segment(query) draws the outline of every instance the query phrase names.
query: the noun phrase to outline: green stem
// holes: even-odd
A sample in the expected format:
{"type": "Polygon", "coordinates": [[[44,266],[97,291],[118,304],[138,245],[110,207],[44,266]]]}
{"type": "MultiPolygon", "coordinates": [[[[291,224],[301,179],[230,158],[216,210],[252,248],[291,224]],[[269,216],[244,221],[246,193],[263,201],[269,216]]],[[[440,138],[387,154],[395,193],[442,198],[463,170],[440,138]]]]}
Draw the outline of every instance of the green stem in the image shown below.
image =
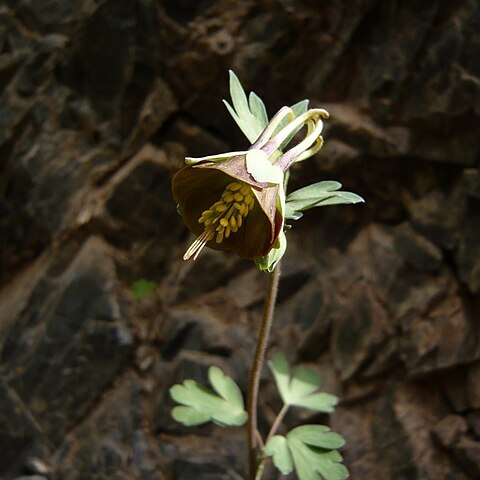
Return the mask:
{"type": "Polygon", "coordinates": [[[250,376],[247,403],[248,419],[247,432],[249,467],[249,476],[250,480],[256,480],[257,462],[257,447],[256,442],[258,394],[260,377],[271,328],[278,289],[280,274],[280,261],[274,270],[270,275],[268,290],[264,305],[263,317],[258,339],[252,368],[250,376]]]}

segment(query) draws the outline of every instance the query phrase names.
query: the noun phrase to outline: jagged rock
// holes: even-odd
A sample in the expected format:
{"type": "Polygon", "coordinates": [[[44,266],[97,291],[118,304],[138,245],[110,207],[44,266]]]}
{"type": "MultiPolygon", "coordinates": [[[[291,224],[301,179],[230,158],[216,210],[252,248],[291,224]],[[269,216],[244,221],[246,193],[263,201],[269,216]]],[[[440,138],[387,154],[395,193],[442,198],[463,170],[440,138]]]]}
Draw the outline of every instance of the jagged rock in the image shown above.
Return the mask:
{"type": "Polygon", "coordinates": [[[455,446],[454,451],[454,455],[460,465],[462,465],[465,471],[474,478],[480,476],[480,442],[472,440],[464,436],[455,446]]]}
{"type": "Polygon", "coordinates": [[[79,425],[70,433],[57,453],[58,457],[59,473],[65,478],[77,479],[91,477],[124,479],[129,478],[144,478],[150,480],[159,480],[164,478],[158,467],[158,453],[152,442],[153,438],[148,426],[149,413],[146,404],[148,395],[141,381],[129,372],[119,383],[114,391],[109,393],[89,419],[79,425]],[[90,441],[84,442],[87,437],[90,441]]]}
{"type": "Polygon", "coordinates": [[[41,302],[33,309],[17,319],[3,345],[2,360],[12,373],[10,383],[53,444],[60,442],[66,430],[81,418],[93,404],[105,388],[110,385],[129,357],[133,339],[130,333],[116,282],[115,269],[109,247],[97,238],[90,238],[66,270],[50,284],[41,302]],[[83,385],[81,389],[73,388],[79,384],[83,385]]]}
{"type": "Polygon", "coordinates": [[[468,427],[464,418],[457,415],[447,415],[436,424],[433,431],[436,437],[442,445],[448,448],[454,446],[458,441],[462,435],[466,433],[468,427]]]}
{"type": "Polygon", "coordinates": [[[246,319],[244,313],[236,307],[233,300],[221,289],[214,294],[207,297],[199,298],[189,304],[172,307],[164,325],[165,337],[163,345],[163,352],[166,357],[170,358],[181,349],[194,350],[229,356],[238,349],[238,335],[233,334],[237,330],[244,330],[246,319]]]}
{"type": "Polygon", "coordinates": [[[476,411],[469,413],[466,418],[469,426],[474,436],[478,439],[480,439],[480,410],[476,410],[476,411]]]}
{"type": "Polygon", "coordinates": [[[195,478],[206,480],[210,478],[216,478],[223,480],[239,480],[244,477],[246,473],[243,462],[238,453],[242,451],[244,439],[237,431],[226,432],[217,430],[207,441],[203,438],[196,435],[185,435],[179,438],[166,435],[161,435],[161,452],[165,460],[167,474],[172,478],[185,480],[195,478]],[[226,460],[222,464],[217,461],[219,456],[226,460]]]}
{"type": "Polygon", "coordinates": [[[475,409],[480,409],[480,363],[476,363],[469,368],[466,378],[466,394],[469,407],[475,409]]]}
{"type": "MultiPolygon", "coordinates": [[[[220,102],[228,96],[228,69],[234,69],[245,87],[263,97],[270,115],[283,106],[310,97],[312,106],[329,108],[332,117],[325,122],[325,147],[315,158],[292,168],[289,191],[320,180],[336,180],[366,198],[366,204],[312,209],[288,231],[288,246],[268,355],[282,349],[294,363],[306,361],[320,372],[327,390],[340,396],[340,409],[329,418],[302,411],[288,413],[287,428],[306,421],[329,423],[347,439],[344,455],[354,480],[465,480],[478,477],[479,412],[478,395],[480,259],[479,216],[479,34],[480,3],[476,0],[415,2],[414,6],[390,0],[315,2],[308,0],[212,1],[102,0],[5,0],[0,7],[0,445],[0,477],[10,480],[26,475],[53,478],[104,479],[245,478],[245,435],[241,429],[225,431],[210,425],[190,431],[171,420],[168,387],[189,377],[204,381],[209,364],[220,365],[245,391],[259,327],[267,277],[233,255],[205,250],[196,262],[180,260],[192,240],[175,211],[169,179],[183,165],[184,155],[205,155],[248,148],[248,143],[220,102]],[[131,286],[138,278],[153,281],[157,286],[143,301],[135,301],[131,286]]],[[[281,404],[267,368],[262,370],[259,427],[265,433],[281,404]]],[[[265,478],[280,477],[267,467],[265,478]]]]}
{"type": "Polygon", "coordinates": [[[22,462],[23,455],[19,454],[31,446],[35,439],[40,436],[40,429],[19,397],[3,380],[0,380],[0,441],[2,448],[0,455],[0,470],[7,471],[22,462]]]}

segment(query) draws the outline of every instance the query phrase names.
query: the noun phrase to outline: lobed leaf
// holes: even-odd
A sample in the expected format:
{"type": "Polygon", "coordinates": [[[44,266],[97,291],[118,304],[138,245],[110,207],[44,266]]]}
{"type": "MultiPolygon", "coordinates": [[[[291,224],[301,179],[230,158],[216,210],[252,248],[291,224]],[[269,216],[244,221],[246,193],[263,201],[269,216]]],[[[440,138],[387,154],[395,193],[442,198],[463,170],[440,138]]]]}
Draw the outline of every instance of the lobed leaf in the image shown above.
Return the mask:
{"type": "Polygon", "coordinates": [[[271,438],[267,443],[264,450],[265,455],[271,456],[274,464],[282,474],[290,473],[294,467],[299,480],[345,480],[349,475],[347,469],[342,463],[342,457],[336,449],[344,445],[344,441],[341,436],[331,431],[328,427],[320,425],[304,425],[293,429],[285,436],[277,435],[271,438]]]}
{"type": "Polygon", "coordinates": [[[337,190],[342,187],[339,182],[333,181],[322,181],[300,189],[287,196],[286,203],[286,218],[296,220],[302,216],[301,212],[316,207],[339,204],[352,204],[364,202],[363,198],[355,193],[342,191],[337,190]]]}
{"type": "Polygon", "coordinates": [[[237,384],[218,367],[212,366],[208,372],[209,380],[213,391],[193,380],[189,379],[180,384],[173,385],[169,391],[173,400],[180,404],[172,410],[172,418],[186,426],[200,425],[211,421],[222,426],[241,426],[246,422],[247,417],[241,392],[237,384]]]}
{"type": "Polygon", "coordinates": [[[268,362],[283,401],[286,405],[297,406],[323,412],[332,412],[338,401],[337,396],[322,392],[318,392],[321,382],[320,376],[312,369],[302,366],[295,368],[292,374],[285,356],[281,353],[278,353],[268,362]]]}
{"type": "Polygon", "coordinates": [[[268,117],[264,103],[255,93],[251,92],[248,100],[244,90],[238,78],[233,71],[230,71],[230,94],[233,106],[229,104],[225,99],[223,101],[232,117],[251,143],[253,144],[268,124],[268,117]]]}
{"type": "Polygon", "coordinates": [[[291,472],[294,467],[292,458],[288,446],[288,441],[284,436],[280,435],[275,435],[268,441],[265,447],[264,451],[265,455],[272,457],[273,462],[276,467],[281,473],[285,475],[291,472]]]}

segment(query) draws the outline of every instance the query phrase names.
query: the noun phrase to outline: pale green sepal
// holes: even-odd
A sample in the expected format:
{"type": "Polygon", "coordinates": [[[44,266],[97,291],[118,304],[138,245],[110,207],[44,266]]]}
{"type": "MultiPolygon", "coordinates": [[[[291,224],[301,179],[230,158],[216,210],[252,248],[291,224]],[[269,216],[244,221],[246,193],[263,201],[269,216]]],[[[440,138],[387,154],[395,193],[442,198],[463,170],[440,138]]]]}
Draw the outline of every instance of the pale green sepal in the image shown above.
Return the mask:
{"type": "Polygon", "coordinates": [[[233,71],[230,71],[230,93],[233,107],[224,99],[223,101],[232,117],[251,143],[253,144],[264,130],[268,123],[268,118],[264,104],[258,96],[252,92],[250,95],[250,103],[248,100],[244,90],[238,78],[233,71]]]}
{"type": "Polygon", "coordinates": [[[280,167],[273,165],[269,162],[267,154],[263,151],[258,149],[248,150],[246,157],[246,167],[249,174],[258,182],[262,183],[283,184],[284,174],[280,167]]]}
{"type": "Polygon", "coordinates": [[[248,151],[236,151],[232,152],[227,152],[222,154],[218,154],[202,157],[186,157],[184,162],[188,165],[192,165],[201,162],[220,162],[236,156],[245,155],[248,151]]]}
{"type": "Polygon", "coordinates": [[[292,374],[285,356],[281,353],[277,353],[269,362],[270,368],[274,376],[278,389],[283,401],[286,405],[297,406],[323,412],[332,412],[339,399],[335,396],[318,390],[321,384],[321,378],[314,370],[303,366],[299,366],[294,369],[292,374]]]}
{"type": "Polygon", "coordinates": [[[286,234],[282,231],[279,236],[275,245],[269,253],[265,256],[259,257],[254,260],[256,265],[259,270],[267,272],[272,273],[279,262],[285,253],[287,246],[286,234]]]}
{"type": "Polygon", "coordinates": [[[289,474],[294,469],[293,461],[288,448],[288,444],[287,440],[284,436],[280,435],[275,435],[269,440],[265,446],[264,452],[266,456],[272,457],[273,462],[276,468],[284,475],[289,474]]]}
{"type": "Polygon", "coordinates": [[[175,407],[172,411],[172,415],[175,420],[186,426],[199,425],[211,421],[222,426],[241,426],[246,422],[248,415],[244,408],[244,402],[239,386],[218,367],[212,366],[209,370],[208,375],[213,391],[193,380],[189,379],[180,384],[172,386],[169,391],[172,399],[182,405],[175,407]]]}

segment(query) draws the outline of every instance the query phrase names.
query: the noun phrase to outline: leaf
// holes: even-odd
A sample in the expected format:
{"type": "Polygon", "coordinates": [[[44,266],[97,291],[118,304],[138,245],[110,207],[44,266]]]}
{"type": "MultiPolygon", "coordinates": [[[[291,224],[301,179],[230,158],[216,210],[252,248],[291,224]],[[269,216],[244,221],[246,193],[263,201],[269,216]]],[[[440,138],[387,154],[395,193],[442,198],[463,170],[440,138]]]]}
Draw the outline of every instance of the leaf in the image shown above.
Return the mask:
{"type": "Polygon", "coordinates": [[[293,464],[299,480],[345,480],[349,475],[347,469],[342,463],[342,457],[336,449],[344,445],[344,439],[339,435],[331,431],[328,427],[320,425],[304,425],[293,429],[286,436],[276,435],[267,442],[264,452],[267,456],[272,456],[273,463],[284,474],[291,472],[293,464]]]}
{"type": "Polygon", "coordinates": [[[338,402],[338,398],[334,395],[322,392],[318,392],[321,382],[320,376],[312,369],[302,366],[298,366],[294,370],[292,375],[285,356],[281,353],[277,353],[269,362],[269,366],[273,374],[280,394],[285,405],[298,406],[321,412],[332,412],[335,406],[338,402]]]}
{"type": "Polygon", "coordinates": [[[291,472],[294,467],[292,458],[288,447],[288,443],[287,439],[283,436],[279,435],[275,435],[268,441],[265,447],[264,451],[265,455],[272,457],[273,462],[276,467],[281,473],[285,475],[291,472]]]}
{"type": "Polygon", "coordinates": [[[140,301],[155,290],[157,286],[156,282],[143,279],[139,279],[133,283],[131,287],[135,300],[140,301]]]}
{"type": "Polygon", "coordinates": [[[223,100],[230,114],[251,143],[253,144],[268,124],[268,118],[265,106],[263,102],[255,93],[251,92],[248,100],[244,90],[238,78],[233,71],[230,71],[230,93],[233,107],[225,100],[223,100]]]}
{"type": "Polygon", "coordinates": [[[252,92],[251,92],[249,96],[249,102],[250,110],[254,117],[258,119],[262,123],[266,126],[269,121],[268,116],[265,105],[259,96],[252,92]]]}
{"type": "Polygon", "coordinates": [[[352,204],[364,202],[364,199],[355,193],[337,190],[342,187],[339,182],[333,181],[323,181],[308,186],[291,193],[287,198],[286,203],[286,218],[295,220],[301,217],[300,212],[316,207],[339,204],[352,204]]]}
{"type": "Polygon", "coordinates": [[[174,407],[172,411],[172,417],[178,422],[186,426],[200,425],[210,421],[223,426],[240,426],[246,423],[247,417],[241,392],[238,386],[230,377],[226,376],[220,368],[213,366],[208,371],[209,380],[213,391],[193,380],[189,379],[180,384],[173,385],[169,390],[172,399],[182,405],[174,407]]]}

